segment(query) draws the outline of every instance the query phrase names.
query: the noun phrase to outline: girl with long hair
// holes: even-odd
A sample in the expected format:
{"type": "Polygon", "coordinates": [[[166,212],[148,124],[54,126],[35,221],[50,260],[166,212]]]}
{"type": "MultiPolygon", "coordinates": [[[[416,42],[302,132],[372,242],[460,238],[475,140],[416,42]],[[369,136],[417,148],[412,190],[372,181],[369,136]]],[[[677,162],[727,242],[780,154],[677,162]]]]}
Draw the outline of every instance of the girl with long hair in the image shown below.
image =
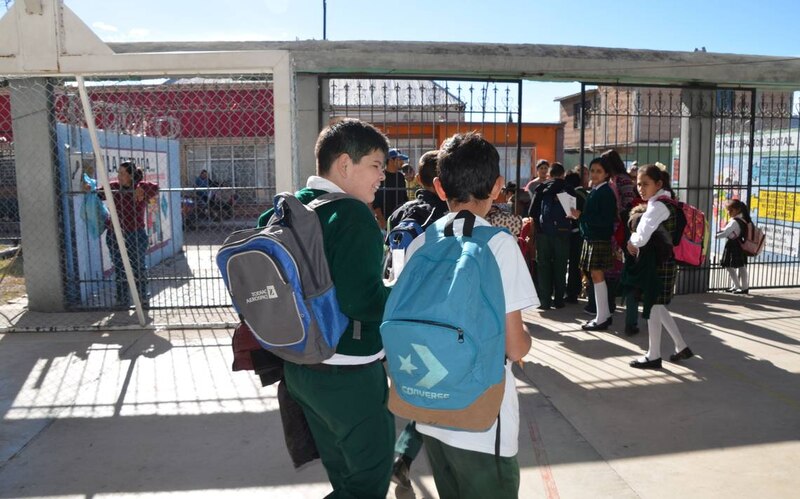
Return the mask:
{"type": "Polygon", "coordinates": [[[639,194],[646,203],[632,209],[629,221],[631,235],[626,247],[627,255],[622,284],[628,289],[635,288],[642,294],[643,315],[648,321],[649,348],[645,356],[631,361],[629,366],[640,369],[661,369],[661,331],[663,326],[674,341],[675,351],[669,358],[673,363],[690,358],[694,355],[684,340],[674,319],[667,308],[672,299],[677,269],[673,251],[673,235],[676,229],[678,206],[671,191],[669,174],[654,165],[647,165],[639,169],[637,183],[639,194]]]}

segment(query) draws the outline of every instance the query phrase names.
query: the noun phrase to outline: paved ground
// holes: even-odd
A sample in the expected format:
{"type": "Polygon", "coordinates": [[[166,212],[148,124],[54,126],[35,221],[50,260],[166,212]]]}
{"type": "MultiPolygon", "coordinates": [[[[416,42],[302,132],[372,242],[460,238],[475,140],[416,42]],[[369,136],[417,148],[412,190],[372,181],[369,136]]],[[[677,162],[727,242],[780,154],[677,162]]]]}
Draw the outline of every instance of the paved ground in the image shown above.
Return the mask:
{"type": "MultiPolygon", "coordinates": [[[[800,482],[796,464],[800,449],[800,290],[770,290],[743,296],[715,294],[678,296],[672,306],[685,337],[698,356],[682,365],[665,364],[662,371],[635,371],[626,364],[646,346],[645,334],[629,339],[613,331],[587,334],[578,327],[585,318],[578,305],[546,313],[525,313],[535,341],[523,368],[516,371],[521,407],[520,455],[523,498],[641,497],[645,498],[796,497],[800,482]]],[[[231,373],[230,328],[199,328],[198,324],[224,324],[232,320],[228,312],[189,311],[177,317],[159,311],[146,329],[128,330],[129,316],[78,314],[35,314],[17,309],[2,309],[15,331],[44,331],[49,324],[67,332],[0,333],[0,497],[114,498],[127,497],[323,497],[329,490],[322,467],[317,463],[295,472],[284,450],[274,388],[261,388],[249,373],[231,373]]],[[[437,497],[423,456],[413,466],[414,492],[399,497],[437,497]]],[[[665,333],[664,351],[672,347],[665,333]]]]}

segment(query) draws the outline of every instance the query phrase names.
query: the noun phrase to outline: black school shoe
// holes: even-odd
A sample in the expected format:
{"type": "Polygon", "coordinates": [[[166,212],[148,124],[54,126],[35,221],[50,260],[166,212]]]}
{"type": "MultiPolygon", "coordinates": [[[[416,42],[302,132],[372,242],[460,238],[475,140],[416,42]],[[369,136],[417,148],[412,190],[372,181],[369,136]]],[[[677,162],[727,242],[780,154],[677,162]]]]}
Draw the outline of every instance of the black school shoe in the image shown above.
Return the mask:
{"type": "Polygon", "coordinates": [[[674,354],[670,355],[670,362],[676,363],[681,360],[685,360],[690,358],[694,356],[693,352],[692,352],[688,346],[679,352],[674,354]]]}
{"type": "Polygon", "coordinates": [[[733,294],[745,294],[745,295],[749,294],[749,289],[737,289],[733,291],[733,294]]]}
{"type": "Polygon", "coordinates": [[[594,319],[589,321],[580,327],[584,330],[591,331],[600,331],[607,330],[609,326],[611,326],[613,322],[613,318],[609,317],[607,320],[601,323],[596,323],[594,319]]]}
{"type": "Polygon", "coordinates": [[[630,362],[630,367],[641,369],[662,369],[662,359],[660,358],[652,360],[648,359],[647,360],[646,356],[644,361],[635,360],[630,362]]]}

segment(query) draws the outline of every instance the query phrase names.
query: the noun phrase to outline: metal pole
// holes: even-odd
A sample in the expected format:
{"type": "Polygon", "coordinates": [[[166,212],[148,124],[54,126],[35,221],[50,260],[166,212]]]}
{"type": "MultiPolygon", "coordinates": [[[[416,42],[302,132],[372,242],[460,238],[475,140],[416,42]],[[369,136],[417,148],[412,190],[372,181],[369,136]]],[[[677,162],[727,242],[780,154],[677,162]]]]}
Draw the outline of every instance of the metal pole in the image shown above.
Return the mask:
{"type": "Polygon", "coordinates": [[[327,40],[327,0],[323,0],[323,40],[327,40]]]}
{"type": "Polygon", "coordinates": [[[751,196],[752,192],[752,181],[753,169],[755,128],[756,114],[756,103],[757,93],[756,89],[752,89],[750,93],[750,125],[749,136],[748,159],[747,190],[747,206],[750,207],[752,202],[751,196]]]}
{"type": "Polygon", "coordinates": [[[584,155],[585,145],[585,121],[584,117],[585,113],[585,83],[581,82],[581,95],[580,116],[576,116],[575,118],[580,120],[580,164],[582,168],[585,164],[585,160],[584,155]]]}
{"type": "Polygon", "coordinates": [[[517,194],[521,187],[520,185],[521,181],[521,159],[522,137],[522,110],[523,88],[523,84],[522,80],[517,81],[518,87],[518,102],[517,125],[517,137],[516,178],[517,192],[513,192],[514,198],[514,213],[517,213],[519,203],[517,194]]]}
{"type": "Polygon", "coordinates": [[[97,176],[105,192],[114,231],[123,263],[130,292],[133,298],[140,327],[144,327],[146,323],[141,302],[137,290],[124,239],[113,196],[108,179],[103,155],[99,145],[94,117],[91,108],[83,77],[78,75],[76,78],[79,92],[97,165],[96,170],[97,176]]]}

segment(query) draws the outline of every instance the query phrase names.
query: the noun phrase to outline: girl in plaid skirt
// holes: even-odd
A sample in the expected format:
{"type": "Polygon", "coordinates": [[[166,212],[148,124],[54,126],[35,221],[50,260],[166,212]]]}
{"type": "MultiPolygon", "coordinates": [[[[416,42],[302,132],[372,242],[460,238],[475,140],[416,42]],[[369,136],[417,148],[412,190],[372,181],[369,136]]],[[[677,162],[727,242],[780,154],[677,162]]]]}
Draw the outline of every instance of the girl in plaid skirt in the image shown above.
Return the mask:
{"type": "Polygon", "coordinates": [[[670,195],[669,174],[654,165],[647,165],[639,169],[637,180],[638,189],[642,199],[646,201],[644,212],[638,207],[639,213],[632,213],[632,234],[627,244],[628,258],[623,279],[626,286],[634,285],[641,290],[644,307],[644,316],[648,319],[649,349],[645,356],[630,362],[631,367],[642,369],[659,369],[662,364],[660,347],[662,326],[666,328],[675,343],[675,352],[670,357],[670,361],[675,362],[693,357],[693,353],[686,344],[672,316],[666,307],[672,299],[676,270],[676,265],[672,248],[672,234],[676,227],[676,214],[677,206],[670,195]]]}
{"type": "Polygon", "coordinates": [[[740,242],[747,229],[747,224],[752,223],[747,205],[739,200],[732,200],[727,204],[727,209],[730,219],[724,229],[716,234],[717,239],[727,238],[720,266],[728,271],[733,285],[726,291],[738,294],[748,294],[749,288],[747,265],[747,258],[742,249],[740,242]]]}
{"type": "Polygon", "coordinates": [[[613,267],[614,259],[611,243],[614,227],[614,223],[617,219],[617,205],[615,196],[608,183],[610,171],[600,157],[591,161],[589,170],[592,188],[587,198],[583,211],[573,210],[571,215],[578,220],[581,234],[584,240],[581,255],[581,269],[590,275],[593,283],[596,307],[596,317],[582,325],[582,329],[594,331],[607,329],[613,323],[608,304],[608,292],[604,272],[613,267]]]}

